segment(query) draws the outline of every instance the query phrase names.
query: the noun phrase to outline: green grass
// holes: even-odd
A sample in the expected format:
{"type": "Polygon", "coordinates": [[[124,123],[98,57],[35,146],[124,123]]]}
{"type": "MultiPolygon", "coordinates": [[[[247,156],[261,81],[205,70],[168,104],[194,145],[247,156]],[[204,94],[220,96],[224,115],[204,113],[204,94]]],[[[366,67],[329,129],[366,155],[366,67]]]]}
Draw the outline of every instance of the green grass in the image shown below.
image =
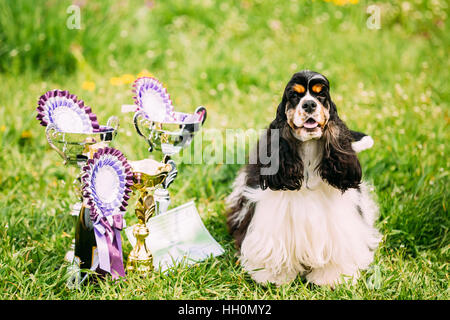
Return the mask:
{"type": "MultiPolygon", "coordinates": [[[[412,1],[398,5],[375,1],[381,9],[381,30],[371,30],[366,27],[366,2],[342,6],[322,1],[283,1],[277,4],[267,1],[155,1],[154,6],[146,7],[144,1],[88,1],[81,9],[81,30],[68,30],[66,26],[68,1],[7,1],[0,2],[0,296],[4,299],[449,299],[449,163],[449,49],[448,5],[446,1],[412,1]],[[376,140],[373,148],[360,154],[365,178],[375,186],[381,213],[377,224],[384,236],[371,269],[364,272],[356,285],[344,284],[333,290],[308,284],[299,278],[289,285],[263,287],[253,282],[237,263],[234,247],[225,225],[224,202],[239,165],[213,164],[203,165],[181,164],[178,178],[171,187],[174,207],[194,198],[206,227],[225,249],[225,254],[187,269],[178,269],[169,275],[155,273],[145,280],[132,275],[118,282],[108,280],[72,291],[65,287],[67,265],[62,261],[74,235],[74,224],[67,211],[76,198],[72,183],[76,173],[74,168],[64,167],[60,158],[47,144],[43,128],[34,117],[38,97],[51,88],[66,89],[82,97],[104,123],[111,114],[120,117],[121,128],[114,144],[131,160],[147,158],[146,143],[138,137],[131,124],[132,115],[120,113],[120,105],[132,103],[131,84],[113,85],[109,79],[148,70],[165,83],[179,111],[191,112],[198,105],[205,105],[209,112],[205,129],[264,128],[273,118],[286,82],[294,72],[307,68],[321,72],[330,79],[332,96],[347,126],[370,134],[376,140]],[[96,83],[93,91],[82,89],[85,80],[96,83]]],[[[129,225],[135,222],[131,205],[126,217],[129,225]]],[[[124,257],[132,249],[124,235],[124,257]]]]}

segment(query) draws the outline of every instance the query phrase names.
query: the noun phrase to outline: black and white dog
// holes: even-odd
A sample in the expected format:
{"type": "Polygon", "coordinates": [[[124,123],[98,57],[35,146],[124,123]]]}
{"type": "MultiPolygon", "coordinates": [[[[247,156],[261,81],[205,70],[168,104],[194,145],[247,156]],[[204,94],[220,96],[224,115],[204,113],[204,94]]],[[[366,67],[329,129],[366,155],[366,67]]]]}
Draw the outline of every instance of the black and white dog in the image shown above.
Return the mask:
{"type": "Polygon", "coordinates": [[[374,225],[378,215],[378,209],[367,184],[361,181],[362,171],[356,152],[372,147],[373,141],[370,137],[358,132],[350,131],[338,115],[336,107],[330,97],[328,80],[321,74],[310,71],[302,71],[293,75],[286,87],[274,121],[266,132],[265,139],[261,138],[255,149],[258,154],[256,164],[249,164],[241,170],[233,185],[233,190],[226,200],[228,215],[228,226],[238,248],[242,267],[259,283],[271,282],[280,285],[294,280],[298,274],[305,276],[307,280],[318,285],[335,285],[350,277],[355,281],[359,275],[359,270],[367,268],[372,261],[381,236],[374,225]],[[263,170],[268,165],[261,162],[259,152],[262,148],[272,155],[277,154],[277,172],[266,175],[263,170]],[[275,133],[280,137],[275,145],[269,137],[275,133]]]}

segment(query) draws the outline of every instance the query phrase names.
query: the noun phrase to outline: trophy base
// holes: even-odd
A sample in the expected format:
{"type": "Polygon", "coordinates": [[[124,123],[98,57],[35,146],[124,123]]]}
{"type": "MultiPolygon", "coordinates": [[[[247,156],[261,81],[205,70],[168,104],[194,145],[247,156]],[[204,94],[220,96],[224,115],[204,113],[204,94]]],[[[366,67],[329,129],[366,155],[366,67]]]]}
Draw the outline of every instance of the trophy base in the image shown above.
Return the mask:
{"type": "Polygon", "coordinates": [[[129,258],[127,262],[126,272],[135,273],[140,275],[145,276],[149,274],[153,271],[153,260],[151,256],[150,257],[150,258],[145,260],[137,259],[130,257],[129,258]]]}
{"type": "Polygon", "coordinates": [[[137,240],[137,242],[135,246],[128,257],[126,271],[136,273],[142,275],[148,275],[153,269],[153,258],[145,243],[145,239],[148,235],[149,231],[147,227],[144,223],[137,223],[133,228],[133,233],[137,240]]]}

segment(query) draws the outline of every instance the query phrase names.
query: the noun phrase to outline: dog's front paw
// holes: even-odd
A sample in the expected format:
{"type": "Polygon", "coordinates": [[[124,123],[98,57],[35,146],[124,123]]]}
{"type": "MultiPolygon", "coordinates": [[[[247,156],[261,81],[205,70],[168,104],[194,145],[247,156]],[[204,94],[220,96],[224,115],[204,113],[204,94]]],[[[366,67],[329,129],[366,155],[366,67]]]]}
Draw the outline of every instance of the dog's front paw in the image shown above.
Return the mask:
{"type": "Polygon", "coordinates": [[[328,266],[321,268],[317,269],[313,269],[305,278],[310,282],[320,286],[327,285],[333,288],[337,285],[347,281],[351,278],[352,284],[356,284],[357,280],[359,276],[359,272],[357,271],[350,275],[346,275],[342,273],[342,272],[339,268],[332,266],[328,266]]]}
{"type": "Polygon", "coordinates": [[[261,270],[256,273],[252,274],[252,278],[257,282],[261,284],[267,285],[268,283],[272,283],[278,286],[292,282],[296,277],[298,275],[295,273],[289,273],[273,274],[270,272],[261,270]]]}
{"type": "Polygon", "coordinates": [[[274,273],[269,271],[269,270],[262,269],[256,271],[250,272],[250,274],[253,280],[262,285],[267,285],[270,283],[272,283],[278,286],[292,282],[296,277],[298,273],[281,272],[283,273],[274,274],[274,273]]]}

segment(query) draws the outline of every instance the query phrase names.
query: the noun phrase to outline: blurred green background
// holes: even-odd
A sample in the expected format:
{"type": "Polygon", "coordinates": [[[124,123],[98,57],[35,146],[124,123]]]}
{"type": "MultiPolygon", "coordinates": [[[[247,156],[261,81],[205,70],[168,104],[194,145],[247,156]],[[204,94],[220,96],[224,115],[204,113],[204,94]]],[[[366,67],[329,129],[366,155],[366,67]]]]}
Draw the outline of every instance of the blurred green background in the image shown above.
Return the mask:
{"type": "MultiPolygon", "coordinates": [[[[0,298],[7,299],[159,299],[449,299],[448,183],[449,179],[449,51],[448,2],[415,0],[390,3],[386,1],[225,1],[205,0],[183,1],[121,1],[1,0],[0,8],[0,298]],[[67,168],[47,144],[43,128],[35,118],[38,97],[50,89],[65,89],[79,96],[93,109],[102,124],[113,114],[120,118],[121,126],[115,145],[131,160],[148,157],[146,142],[138,138],[131,124],[132,115],[121,113],[121,104],[132,104],[131,83],[140,75],[154,75],[166,86],[178,111],[191,112],[200,104],[209,109],[205,129],[262,129],[273,119],[285,85],[293,73],[303,69],[311,69],[325,74],[331,82],[331,95],[348,127],[371,134],[375,141],[373,148],[360,154],[365,179],[374,184],[380,206],[379,227],[384,236],[373,266],[363,274],[357,285],[343,284],[334,290],[310,285],[300,278],[288,285],[263,287],[254,283],[238,264],[232,242],[225,225],[224,202],[239,165],[210,164],[198,165],[181,164],[179,176],[172,188],[173,206],[194,199],[206,226],[226,250],[224,255],[188,269],[179,269],[169,276],[156,273],[145,280],[129,275],[127,282],[89,284],[76,292],[65,287],[67,265],[62,262],[72,240],[74,224],[67,212],[76,198],[72,183],[77,170],[67,168]],[[372,4],[380,14],[380,29],[369,28],[374,15],[367,10],[372,4]],[[80,29],[71,29],[77,9],[80,13],[80,29]]],[[[130,225],[135,222],[131,208],[126,215],[130,225]]],[[[131,249],[124,237],[125,259],[131,249]]]]}

